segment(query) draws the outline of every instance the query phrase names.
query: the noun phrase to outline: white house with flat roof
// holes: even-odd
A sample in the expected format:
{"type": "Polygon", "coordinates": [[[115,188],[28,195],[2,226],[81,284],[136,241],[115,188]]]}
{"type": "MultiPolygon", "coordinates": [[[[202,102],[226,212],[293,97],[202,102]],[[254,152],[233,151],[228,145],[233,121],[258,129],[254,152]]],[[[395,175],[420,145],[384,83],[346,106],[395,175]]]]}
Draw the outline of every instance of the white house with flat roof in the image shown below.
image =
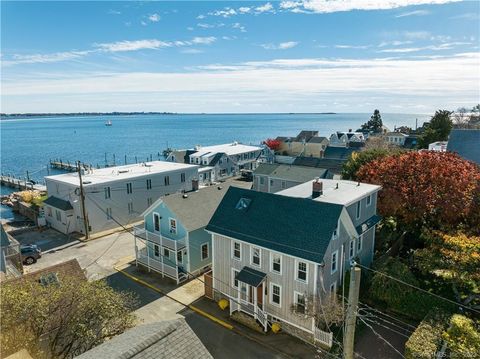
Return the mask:
{"type": "MultiPolygon", "coordinates": [[[[141,219],[141,214],[157,200],[162,196],[198,188],[198,166],[193,165],[160,161],[154,161],[144,163],[97,169],[86,170],[82,172],[82,180],[85,196],[86,217],[89,227],[89,232],[94,233],[116,228],[122,225],[128,225],[141,219]]],[[[78,232],[85,233],[84,220],[81,207],[79,173],[68,173],[59,175],[45,177],[46,186],[49,198],[45,201],[45,215],[47,223],[54,228],[64,233],[78,232]]]]}

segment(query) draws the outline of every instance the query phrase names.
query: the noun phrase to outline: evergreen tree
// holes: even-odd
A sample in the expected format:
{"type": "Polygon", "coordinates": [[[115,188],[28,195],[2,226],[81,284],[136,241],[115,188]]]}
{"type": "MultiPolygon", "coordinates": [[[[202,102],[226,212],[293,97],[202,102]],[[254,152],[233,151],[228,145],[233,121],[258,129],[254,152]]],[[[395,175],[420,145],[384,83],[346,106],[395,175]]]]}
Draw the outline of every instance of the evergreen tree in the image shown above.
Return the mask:
{"type": "Polygon", "coordinates": [[[383,125],[380,112],[378,109],[375,109],[373,114],[370,118],[370,120],[361,126],[361,129],[367,131],[371,133],[381,133],[383,125]]]}

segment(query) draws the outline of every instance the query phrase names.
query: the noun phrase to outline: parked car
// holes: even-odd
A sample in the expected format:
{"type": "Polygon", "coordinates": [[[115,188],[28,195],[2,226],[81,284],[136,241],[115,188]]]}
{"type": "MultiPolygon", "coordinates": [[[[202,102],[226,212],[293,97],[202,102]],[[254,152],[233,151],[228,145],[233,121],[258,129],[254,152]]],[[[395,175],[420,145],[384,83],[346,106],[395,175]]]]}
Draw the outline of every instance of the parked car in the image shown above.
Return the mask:
{"type": "Polygon", "coordinates": [[[41,258],[41,249],[36,245],[31,244],[33,245],[24,245],[20,246],[20,249],[23,263],[29,265],[34,264],[37,260],[37,259],[41,258]]]}

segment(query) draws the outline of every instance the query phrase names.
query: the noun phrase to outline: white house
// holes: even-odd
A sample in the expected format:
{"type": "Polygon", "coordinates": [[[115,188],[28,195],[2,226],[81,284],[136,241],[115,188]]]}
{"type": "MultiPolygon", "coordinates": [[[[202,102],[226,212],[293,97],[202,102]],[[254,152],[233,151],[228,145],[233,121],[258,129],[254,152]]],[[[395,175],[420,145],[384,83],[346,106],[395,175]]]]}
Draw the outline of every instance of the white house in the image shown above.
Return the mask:
{"type": "Polygon", "coordinates": [[[349,181],[316,179],[274,194],[230,187],[206,228],[212,234],[212,295],[215,300],[225,299],[229,301],[230,313],[240,312],[254,318],[265,332],[274,323],[278,323],[284,331],[309,341],[332,333],[326,333],[320,317],[308,311],[310,304],[334,296],[341,284],[345,271],[349,270],[352,259],[366,266],[370,265],[373,259],[375,236],[375,227],[380,218],[376,213],[377,196],[380,186],[349,181]]]}
{"type": "Polygon", "coordinates": [[[218,181],[233,176],[238,175],[242,169],[249,170],[254,170],[260,158],[264,153],[264,148],[257,146],[246,145],[236,142],[231,143],[211,146],[197,146],[193,149],[173,151],[167,156],[167,161],[172,162],[178,162],[192,164],[202,166],[199,170],[199,179],[200,183],[205,184],[218,181]]]}
{"type": "Polygon", "coordinates": [[[446,141],[439,141],[429,144],[428,149],[429,151],[446,152],[447,150],[448,142],[446,141]]]}
{"type": "MultiPolygon", "coordinates": [[[[83,171],[82,180],[85,196],[86,219],[88,223],[90,233],[98,232],[111,229],[140,220],[141,214],[158,199],[162,196],[182,191],[190,191],[194,187],[198,188],[198,166],[160,161],[151,162],[83,171]]],[[[44,177],[49,198],[44,202],[46,220],[49,225],[63,233],[79,232],[85,234],[85,228],[81,205],[78,172],[44,177]]]]}
{"type": "Polygon", "coordinates": [[[350,130],[347,132],[337,132],[332,134],[329,139],[329,146],[334,147],[350,147],[351,145],[357,147],[365,142],[365,137],[363,133],[359,132],[353,132],[350,130]]]}
{"type": "Polygon", "coordinates": [[[405,142],[405,141],[408,137],[409,136],[405,134],[400,132],[389,132],[384,135],[384,137],[386,142],[391,145],[404,146],[405,142]]]}

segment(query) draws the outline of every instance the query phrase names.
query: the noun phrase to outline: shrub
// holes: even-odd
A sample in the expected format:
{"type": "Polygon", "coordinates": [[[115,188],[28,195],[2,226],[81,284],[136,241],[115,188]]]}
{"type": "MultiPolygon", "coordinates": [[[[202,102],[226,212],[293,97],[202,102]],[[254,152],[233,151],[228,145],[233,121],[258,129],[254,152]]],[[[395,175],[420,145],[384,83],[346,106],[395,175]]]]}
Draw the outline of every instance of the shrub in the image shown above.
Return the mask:
{"type": "Polygon", "coordinates": [[[450,320],[450,326],[443,337],[448,344],[448,347],[451,351],[451,358],[475,358],[480,352],[480,336],[479,327],[476,328],[473,320],[458,314],[454,314],[450,320]]]}
{"type": "Polygon", "coordinates": [[[442,339],[442,334],[445,329],[448,318],[447,314],[440,312],[440,313],[436,310],[432,310],[419,325],[409,338],[405,345],[405,359],[430,359],[435,358],[442,339]]]}

